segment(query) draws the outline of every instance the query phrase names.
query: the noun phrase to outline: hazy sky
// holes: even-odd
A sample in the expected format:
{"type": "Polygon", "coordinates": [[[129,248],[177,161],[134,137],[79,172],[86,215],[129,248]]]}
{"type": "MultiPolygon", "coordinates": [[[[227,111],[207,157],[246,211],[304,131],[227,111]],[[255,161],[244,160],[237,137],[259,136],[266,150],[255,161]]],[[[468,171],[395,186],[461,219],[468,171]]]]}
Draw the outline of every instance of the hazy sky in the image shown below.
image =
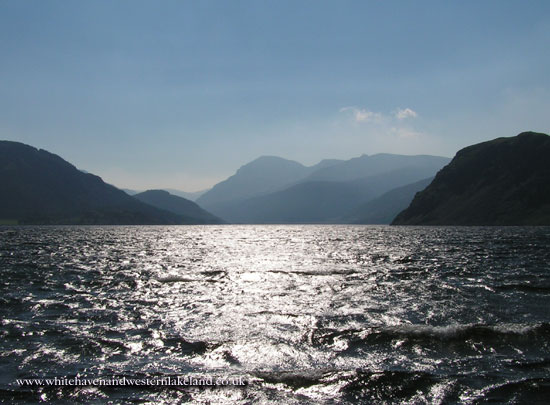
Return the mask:
{"type": "Polygon", "coordinates": [[[206,188],[232,174],[238,167],[262,155],[277,155],[311,165],[324,158],[345,158],[381,152],[453,156],[460,147],[501,136],[512,136],[524,130],[550,132],[550,1],[294,1],[198,1],[44,1],[0,0],[0,139],[20,141],[50,151],[117,186],[138,189],[170,187],[190,191],[206,188]]]}

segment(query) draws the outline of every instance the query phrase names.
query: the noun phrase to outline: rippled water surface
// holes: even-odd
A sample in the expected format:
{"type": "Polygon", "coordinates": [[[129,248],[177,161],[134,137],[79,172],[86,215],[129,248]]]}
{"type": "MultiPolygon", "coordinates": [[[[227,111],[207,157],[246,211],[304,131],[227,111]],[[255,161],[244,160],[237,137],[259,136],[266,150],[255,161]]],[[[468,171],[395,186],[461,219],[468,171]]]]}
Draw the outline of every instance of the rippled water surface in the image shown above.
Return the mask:
{"type": "Polygon", "coordinates": [[[331,226],[179,226],[170,227],[0,227],[0,400],[5,402],[102,403],[322,403],[447,403],[522,402],[543,403],[550,398],[550,228],[331,226]],[[135,377],[192,376],[241,377],[249,383],[242,387],[123,387],[17,386],[20,378],[135,377]]]}

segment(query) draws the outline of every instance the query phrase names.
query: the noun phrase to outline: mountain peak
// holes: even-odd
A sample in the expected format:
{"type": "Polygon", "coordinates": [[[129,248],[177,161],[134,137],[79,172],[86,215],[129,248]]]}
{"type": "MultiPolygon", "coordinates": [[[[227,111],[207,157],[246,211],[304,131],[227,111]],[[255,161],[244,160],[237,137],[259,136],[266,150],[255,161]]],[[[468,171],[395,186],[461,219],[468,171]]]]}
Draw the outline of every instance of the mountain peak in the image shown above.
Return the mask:
{"type": "Polygon", "coordinates": [[[517,137],[535,137],[540,138],[549,136],[547,134],[531,131],[526,131],[517,135],[517,137]]]}
{"type": "Polygon", "coordinates": [[[262,156],[238,168],[237,172],[225,180],[217,184],[210,190],[201,196],[197,201],[203,206],[210,210],[215,211],[216,206],[220,203],[232,200],[241,200],[279,188],[305,176],[309,172],[307,168],[298,162],[274,156],[262,156]]]}
{"type": "Polygon", "coordinates": [[[272,155],[263,155],[259,157],[250,162],[250,163],[260,161],[287,161],[289,160],[278,156],[272,155]]]}
{"type": "Polygon", "coordinates": [[[262,170],[275,170],[279,168],[290,167],[304,167],[303,165],[295,161],[286,159],[276,156],[264,155],[240,167],[237,172],[245,170],[257,170],[258,168],[262,170]]]}

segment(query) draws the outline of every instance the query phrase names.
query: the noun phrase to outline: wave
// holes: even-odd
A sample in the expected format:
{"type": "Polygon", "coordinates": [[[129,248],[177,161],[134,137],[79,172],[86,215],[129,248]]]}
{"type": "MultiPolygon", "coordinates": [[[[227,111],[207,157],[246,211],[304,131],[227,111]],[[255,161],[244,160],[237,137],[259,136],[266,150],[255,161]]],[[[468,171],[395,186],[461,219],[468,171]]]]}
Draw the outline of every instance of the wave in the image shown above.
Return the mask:
{"type": "Polygon", "coordinates": [[[460,324],[443,326],[417,325],[408,324],[375,328],[338,330],[331,330],[315,329],[311,335],[311,344],[318,345],[333,344],[336,339],[345,338],[352,342],[370,344],[382,343],[398,339],[402,339],[414,341],[450,341],[457,340],[462,341],[473,338],[484,340],[531,337],[548,340],[550,336],[550,324],[545,323],[530,325],[518,324],[483,325],[479,324],[460,324]]]}
{"type": "Polygon", "coordinates": [[[512,291],[516,290],[525,292],[530,293],[550,293],[550,286],[539,285],[519,284],[505,284],[493,287],[498,290],[505,291],[512,291]]]}
{"type": "Polygon", "coordinates": [[[550,396],[550,378],[537,378],[510,380],[498,376],[477,374],[471,375],[460,375],[438,374],[415,370],[367,370],[363,369],[349,370],[314,370],[267,372],[258,372],[254,374],[261,384],[280,384],[291,390],[304,393],[312,387],[333,385],[343,400],[347,403],[474,403],[481,401],[504,403],[525,403],[530,402],[539,403],[550,396]],[[467,386],[477,386],[482,388],[475,390],[466,389],[467,386]]]}
{"type": "Polygon", "coordinates": [[[306,276],[321,276],[344,275],[349,275],[358,273],[361,271],[354,269],[334,269],[330,270],[295,270],[297,271],[291,270],[269,270],[265,272],[271,273],[278,274],[276,273],[288,274],[292,274],[306,276]]]}
{"type": "Polygon", "coordinates": [[[257,378],[259,383],[266,384],[281,384],[294,390],[311,387],[317,385],[329,385],[343,379],[349,378],[349,375],[354,375],[355,371],[346,372],[330,369],[311,369],[309,370],[302,370],[298,371],[294,370],[272,371],[257,371],[253,374],[255,378],[257,378]]]}
{"type": "Polygon", "coordinates": [[[199,273],[204,277],[195,278],[191,277],[187,277],[176,275],[170,275],[158,277],[157,276],[156,281],[163,283],[189,282],[217,282],[221,280],[225,276],[225,272],[221,271],[214,271],[210,272],[206,271],[199,273]]]}
{"type": "Polygon", "coordinates": [[[185,282],[202,282],[206,280],[202,279],[198,279],[185,277],[177,276],[166,276],[164,277],[160,277],[156,278],[156,280],[162,283],[166,283],[185,282]]]}
{"type": "Polygon", "coordinates": [[[501,383],[493,384],[471,395],[472,402],[477,402],[482,399],[483,402],[500,403],[548,403],[548,398],[550,398],[550,378],[527,378],[513,381],[508,381],[501,383]]]}
{"type": "Polygon", "coordinates": [[[168,337],[163,339],[164,345],[169,347],[176,348],[180,353],[189,354],[203,354],[208,351],[214,349],[219,346],[219,344],[210,342],[202,341],[189,341],[180,337],[168,337]]]}
{"type": "Polygon", "coordinates": [[[209,278],[193,278],[177,276],[168,276],[164,277],[160,277],[156,278],[156,281],[163,283],[189,282],[216,282],[220,281],[219,279],[209,278]]]}

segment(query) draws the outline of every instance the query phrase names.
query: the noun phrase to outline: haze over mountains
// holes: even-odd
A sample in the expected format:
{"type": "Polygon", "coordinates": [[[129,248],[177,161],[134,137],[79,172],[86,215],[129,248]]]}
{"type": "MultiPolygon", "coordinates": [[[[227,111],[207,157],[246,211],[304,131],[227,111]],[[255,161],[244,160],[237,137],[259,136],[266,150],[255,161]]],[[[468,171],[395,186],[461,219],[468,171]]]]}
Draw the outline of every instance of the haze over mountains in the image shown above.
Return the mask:
{"type": "Polygon", "coordinates": [[[449,165],[439,172],[428,187],[416,195],[410,206],[396,217],[392,224],[425,225],[550,225],[550,136],[541,133],[525,132],[514,137],[500,138],[467,147],[459,151],[449,165]]]}
{"type": "Polygon", "coordinates": [[[350,211],[388,191],[435,175],[450,159],[443,157],[422,155],[414,156],[387,154],[378,154],[370,156],[365,155],[345,161],[341,160],[324,160],[315,166],[307,167],[297,162],[271,156],[264,156],[243,166],[232,176],[216,185],[197,200],[199,204],[220,217],[235,223],[323,223],[340,222],[349,215],[350,211]]]}
{"type": "Polygon", "coordinates": [[[1,223],[56,224],[207,224],[222,223],[226,220],[239,223],[322,223],[343,221],[349,211],[391,189],[434,174],[449,159],[429,156],[405,156],[384,154],[360,157],[346,161],[338,160],[324,160],[315,166],[307,167],[293,161],[271,156],[262,157],[244,166],[233,176],[217,185],[198,199],[201,204],[214,207],[222,215],[213,215],[195,203],[162,190],[151,190],[130,196],[131,190],[122,191],[106,183],[99,177],[80,170],[57,155],[16,142],[2,141],[0,145],[0,177],[4,186],[0,203],[0,219],[1,223]]]}
{"type": "Polygon", "coordinates": [[[0,224],[157,224],[282,223],[338,223],[397,224],[442,225],[550,225],[550,136],[526,131],[515,137],[497,139],[468,147],[459,151],[450,163],[448,158],[422,155],[412,156],[385,154],[365,155],[349,160],[324,160],[315,166],[307,167],[297,162],[273,156],[263,156],[241,167],[235,174],[203,194],[196,203],[163,190],[150,190],[131,196],[92,174],[81,171],[58,156],[17,142],[0,141],[0,179],[2,187],[0,202],[0,224]]]}

